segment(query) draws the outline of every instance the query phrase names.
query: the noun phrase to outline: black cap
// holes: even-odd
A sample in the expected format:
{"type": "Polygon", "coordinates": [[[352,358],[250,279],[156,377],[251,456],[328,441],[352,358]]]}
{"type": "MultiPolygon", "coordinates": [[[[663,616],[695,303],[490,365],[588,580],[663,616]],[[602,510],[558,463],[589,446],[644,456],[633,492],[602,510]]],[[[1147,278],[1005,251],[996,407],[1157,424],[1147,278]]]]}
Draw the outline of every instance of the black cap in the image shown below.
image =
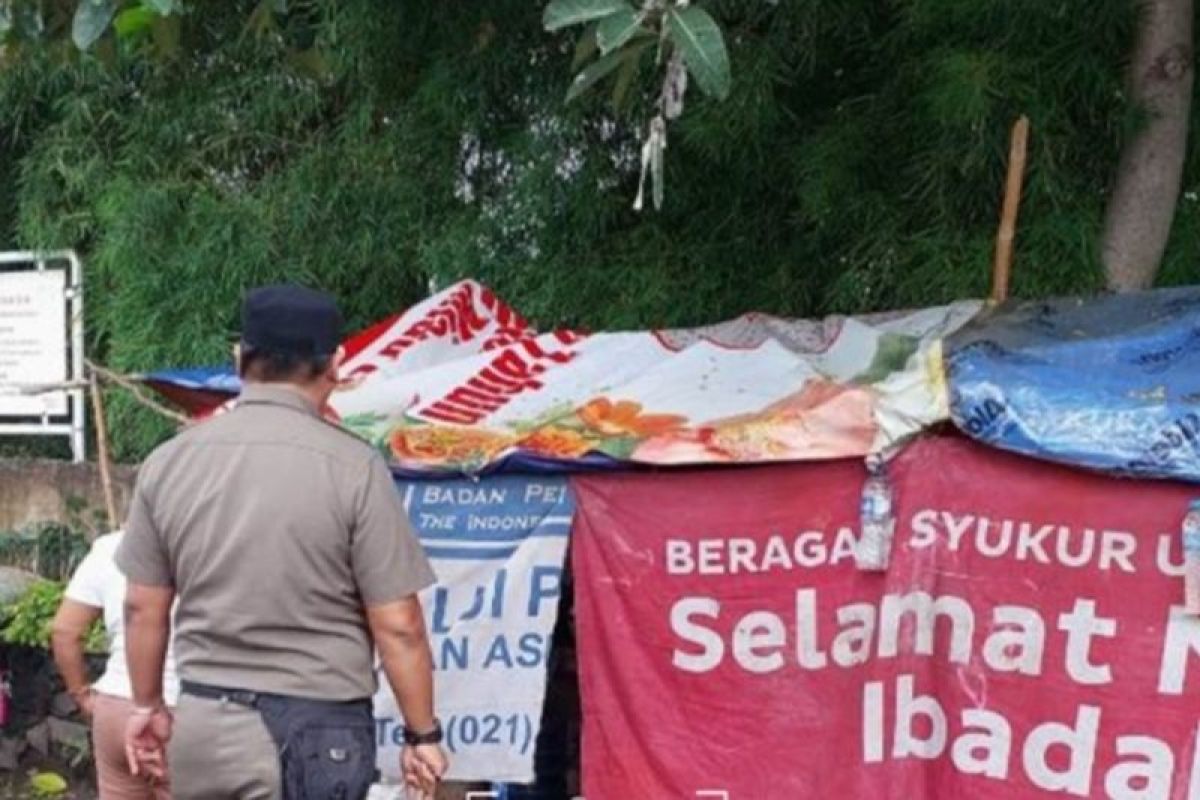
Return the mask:
{"type": "Polygon", "coordinates": [[[247,349],[310,357],[324,357],[334,354],[342,341],[343,318],[333,297],[325,293],[295,285],[277,285],[252,289],[245,295],[242,308],[242,324],[241,345],[247,349]]]}

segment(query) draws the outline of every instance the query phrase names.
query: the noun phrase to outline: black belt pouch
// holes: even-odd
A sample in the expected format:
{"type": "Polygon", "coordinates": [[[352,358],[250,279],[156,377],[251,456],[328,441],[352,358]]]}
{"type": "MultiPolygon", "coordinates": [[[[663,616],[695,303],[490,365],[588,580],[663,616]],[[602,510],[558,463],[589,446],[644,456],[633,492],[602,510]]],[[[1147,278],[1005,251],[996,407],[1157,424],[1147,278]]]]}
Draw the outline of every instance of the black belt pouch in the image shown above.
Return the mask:
{"type": "Polygon", "coordinates": [[[367,700],[348,703],[337,703],[259,694],[256,705],[279,750],[284,800],[364,800],[377,776],[375,729],[371,703],[367,700]]]}

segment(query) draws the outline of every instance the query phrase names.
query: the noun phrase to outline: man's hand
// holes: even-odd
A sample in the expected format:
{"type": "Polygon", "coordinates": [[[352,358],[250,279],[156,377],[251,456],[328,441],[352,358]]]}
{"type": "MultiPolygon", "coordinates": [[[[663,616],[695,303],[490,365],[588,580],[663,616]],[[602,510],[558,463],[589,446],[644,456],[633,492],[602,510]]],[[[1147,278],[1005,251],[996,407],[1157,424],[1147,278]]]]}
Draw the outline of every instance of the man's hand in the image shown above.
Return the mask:
{"type": "Polygon", "coordinates": [[[157,780],[165,780],[167,775],[166,747],[171,735],[172,719],[166,708],[161,706],[152,712],[136,709],[128,719],[125,731],[125,750],[130,770],[133,775],[147,775],[157,780]]]}
{"type": "Polygon", "coordinates": [[[448,760],[444,750],[438,745],[428,745],[404,746],[401,755],[401,766],[406,785],[418,791],[431,800],[434,796],[439,782],[448,769],[448,760]]]}
{"type": "MultiPolygon", "coordinates": [[[[395,695],[404,721],[422,731],[432,731],[437,723],[433,709],[433,663],[420,602],[415,594],[400,600],[367,608],[368,623],[384,670],[395,695]]],[[[448,766],[447,756],[438,744],[405,746],[401,754],[401,766],[406,784],[426,800],[432,800],[435,791],[448,766]]]]}

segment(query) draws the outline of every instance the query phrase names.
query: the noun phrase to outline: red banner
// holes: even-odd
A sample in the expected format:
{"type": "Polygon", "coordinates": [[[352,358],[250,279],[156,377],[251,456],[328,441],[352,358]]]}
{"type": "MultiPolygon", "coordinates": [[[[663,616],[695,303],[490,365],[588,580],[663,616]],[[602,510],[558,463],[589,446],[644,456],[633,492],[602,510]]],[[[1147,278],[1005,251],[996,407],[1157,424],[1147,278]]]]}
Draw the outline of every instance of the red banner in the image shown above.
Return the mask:
{"type": "Polygon", "coordinates": [[[579,478],[575,484],[578,507],[574,550],[584,726],[584,795],[591,800],[719,800],[1023,798],[1059,797],[1200,800],[1200,622],[1172,609],[1182,602],[1180,520],[1197,488],[1165,483],[1126,482],[1010,456],[956,439],[930,439],[911,446],[891,467],[897,500],[897,530],[891,568],[886,574],[860,573],[853,559],[863,467],[857,462],[579,478]]]}

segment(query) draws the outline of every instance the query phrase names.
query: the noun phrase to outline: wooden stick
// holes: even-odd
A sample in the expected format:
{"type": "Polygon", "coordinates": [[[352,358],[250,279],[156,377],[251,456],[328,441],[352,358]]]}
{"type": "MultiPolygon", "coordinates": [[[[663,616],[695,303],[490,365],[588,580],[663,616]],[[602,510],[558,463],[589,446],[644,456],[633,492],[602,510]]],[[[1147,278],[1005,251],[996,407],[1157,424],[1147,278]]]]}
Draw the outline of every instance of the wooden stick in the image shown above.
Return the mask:
{"type": "Polygon", "coordinates": [[[1000,222],[993,265],[992,290],[992,300],[997,303],[1002,302],[1008,297],[1013,256],[1013,246],[1026,162],[1029,130],[1029,119],[1023,115],[1014,124],[1011,135],[1008,168],[1000,222]]]}
{"type": "Polygon", "coordinates": [[[118,517],[112,481],[106,421],[100,385],[94,369],[90,371],[90,388],[96,433],[100,476],[105,500],[110,530],[116,530],[118,526],[118,517]]]}
{"type": "Polygon", "coordinates": [[[88,359],[85,363],[89,370],[97,374],[104,380],[115,384],[129,391],[138,403],[180,425],[184,425],[188,423],[187,417],[146,396],[140,387],[130,379],[98,365],[88,359]]]}

